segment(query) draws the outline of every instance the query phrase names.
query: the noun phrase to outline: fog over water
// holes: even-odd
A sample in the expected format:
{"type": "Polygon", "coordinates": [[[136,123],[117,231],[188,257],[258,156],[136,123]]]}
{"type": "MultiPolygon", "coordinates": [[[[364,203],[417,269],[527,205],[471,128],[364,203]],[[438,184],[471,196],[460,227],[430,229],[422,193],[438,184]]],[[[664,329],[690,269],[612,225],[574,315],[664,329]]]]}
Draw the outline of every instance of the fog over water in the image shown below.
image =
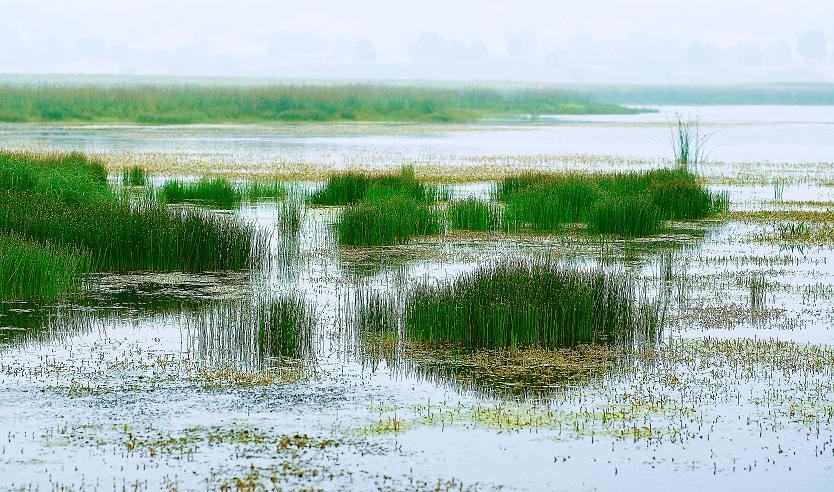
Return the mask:
{"type": "Polygon", "coordinates": [[[658,0],[563,2],[528,1],[384,2],[375,0],[286,2],[247,0],[113,2],[98,0],[72,2],[5,0],[0,8],[0,73],[89,73],[332,78],[483,79],[626,83],[734,83],[754,81],[834,81],[834,3],[821,0],[777,1],[735,1],[703,0],[681,3],[658,0]]]}

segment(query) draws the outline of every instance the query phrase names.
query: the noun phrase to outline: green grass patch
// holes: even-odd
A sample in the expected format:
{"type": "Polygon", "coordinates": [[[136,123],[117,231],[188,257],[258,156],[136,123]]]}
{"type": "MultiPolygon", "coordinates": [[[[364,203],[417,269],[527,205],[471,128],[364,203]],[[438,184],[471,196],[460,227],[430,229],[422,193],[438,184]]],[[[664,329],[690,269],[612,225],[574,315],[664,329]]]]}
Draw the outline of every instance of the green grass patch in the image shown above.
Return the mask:
{"type": "Polygon", "coordinates": [[[446,212],[449,225],[455,229],[463,229],[479,231],[492,231],[499,230],[501,226],[502,212],[498,204],[475,199],[469,199],[450,202],[446,212]]]}
{"type": "Polygon", "coordinates": [[[58,247],[23,239],[15,235],[0,235],[0,300],[54,299],[79,290],[82,286],[83,276],[90,269],[90,257],[88,253],[77,248],[58,247]]]}
{"type": "Polygon", "coordinates": [[[729,197],[725,194],[712,193],[703,186],[695,175],[683,169],[662,169],[643,172],[586,174],[568,173],[530,173],[506,178],[497,185],[495,192],[497,198],[506,202],[505,221],[509,229],[558,230],[562,225],[572,223],[586,223],[599,232],[614,233],[629,236],[647,235],[658,231],[663,220],[692,220],[705,218],[726,211],[729,205],[729,197]],[[635,213],[623,213],[617,207],[635,213]]]}
{"type": "Polygon", "coordinates": [[[343,210],[336,225],[339,243],[344,245],[361,246],[388,245],[405,243],[413,236],[439,234],[441,227],[440,213],[435,207],[404,196],[394,195],[362,201],[343,210]]]}
{"type": "Polygon", "coordinates": [[[309,202],[314,205],[335,206],[353,204],[366,198],[378,198],[395,196],[400,196],[423,202],[433,202],[444,197],[442,190],[419,181],[415,177],[413,167],[407,166],[396,173],[374,174],[358,171],[349,171],[337,173],[330,176],[324,186],[312,193],[309,198],[309,202]]]}
{"type": "Polygon", "coordinates": [[[125,195],[116,195],[110,189],[102,165],[79,154],[22,154],[0,153],[0,175],[7,179],[0,180],[0,233],[15,234],[28,239],[70,249],[77,248],[89,252],[93,271],[120,271],[141,270],[164,271],[196,271],[238,269],[245,268],[264,252],[267,234],[239,218],[218,216],[191,210],[172,211],[151,200],[133,201],[125,195]]]}
{"type": "Polygon", "coordinates": [[[508,88],[422,86],[418,87],[366,84],[334,85],[312,85],[308,84],[264,87],[137,86],[42,86],[8,85],[0,86],[0,121],[33,122],[129,122],[145,124],[174,124],[240,122],[408,121],[421,122],[442,122],[471,121],[486,118],[517,118],[528,115],[555,114],[629,114],[641,111],[621,106],[594,102],[581,92],[554,88],[508,88]]]}
{"type": "Polygon", "coordinates": [[[8,152],[0,151],[0,191],[19,192],[36,192],[43,195],[48,199],[75,205],[81,205],[110,200],[113,195],[108,185],[106,171],[101,163],[78,153],[62,154],[43,154],[8,152]]]}
{"type": "Polygon", "coordinates": [[[303,298],[294,295],[290,295],[260,301],[256,308],[255,322],[257,329],[259,352],[264,357],[301,357],[312,352],[312,335],[317,318],[314,306],[303,298]]]}
{"type": "Polygon", "coordinates": [[[504,261],[490,266],[483,266],[451,282],[422,284],[406,295],[402,317],[403,333],[412,341],[447,344],[468,348],[533,347],[554,348],[596,343],[631,343],[637,338],[655,334],[658,322],[655,313],[636,301],[633,283],[622,275],[596,270],[569,269],[545,261],[504,261]]]}
{"type": "Polygon", "coordinates": [[[636,197],[616,197],[604,199],[595,204],[589,224],[592,230],[602,234],[609,234],[613,233],[628,237],[636,237],[652,235],[659,231],[662,223],[660,210],[648,199],[642,196],[636,197]]]}
{"type": "Polygon", "coordinates": [[[125,186],[145,186],[147,183],[147,176],[146,172],[142,167],[136,166],[132,166],[132,167],[124,169],[122,175],[122,184],[125,186]]]}
{"type": "Polygon", "coordinates": [[[196,181],[189,182],[176,179],[166,181],[158,191],[160,200],[166,203],[173,204],[191,201],[203,202],[223,207],[230,208],[241,201],[241,193],[225,178],[220,177],[216,178],[203,177],[196,181]]]}

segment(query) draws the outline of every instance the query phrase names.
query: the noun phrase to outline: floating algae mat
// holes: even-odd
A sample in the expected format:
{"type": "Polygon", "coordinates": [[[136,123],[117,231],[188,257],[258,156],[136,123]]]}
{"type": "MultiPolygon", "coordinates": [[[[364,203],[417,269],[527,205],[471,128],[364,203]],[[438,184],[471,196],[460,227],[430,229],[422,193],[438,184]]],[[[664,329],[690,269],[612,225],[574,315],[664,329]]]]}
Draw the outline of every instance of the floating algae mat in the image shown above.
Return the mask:
{"type": "Polygon", "coordinates": [[[773,109],[772,120],[759,121],[760,111],[705,107],[702,122],[717,150],[691,174],[654,149],[668,143],[667,112],[517,127],[502,125],[299,125],[198,127],[52,127],[11,125],[0,128],[3,148],[29,151],[0,154],[0,190],[0,266],[3,272],[30,272],[26,279],[4,273],[0,311],[0,490],[61,490],[572,490],[603,489],[830,490],[834,433],[834,253],[829,229],[834,171],[821,129],[830,127],[805,109],[773,109]],[[636,200],[614,190],[634,185],[612,175],[642,172],[636,200]],[[195,184],[190,197],[164,201],[162,186],[195,184]],[[96,155],[37,154],[31,151],[83,148],[96,155]],[[540,197],[565,197],[565,202],[539,211],[540,197]],[[534,191],[508,188],[535,173],[534,191]],[[648,210],[655,214],[651,228],[633,217],[648,210]],[[643,185],[658,172],[674,179],[643,185]],[[733,149],[743,149],[749,160],[734,158],[733,149]]]}

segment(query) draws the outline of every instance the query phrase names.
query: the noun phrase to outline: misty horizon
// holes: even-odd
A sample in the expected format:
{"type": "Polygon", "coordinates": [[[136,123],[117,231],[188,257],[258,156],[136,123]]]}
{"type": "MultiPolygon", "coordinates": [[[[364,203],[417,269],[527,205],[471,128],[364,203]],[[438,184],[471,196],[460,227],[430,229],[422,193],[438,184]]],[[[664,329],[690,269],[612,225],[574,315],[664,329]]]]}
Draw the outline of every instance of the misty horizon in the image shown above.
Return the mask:
{"type": "Polygon", "coordinates": [[[729,6],[712,0],[672,6],[656,0],[634,2],[628,7],[604,0],[581,5],[563,5],[516,2],[515,7],[496,2],[425,3],[418,6],[392,6],[370,0],[349,5],[314,2],[300,5],[258,1],[177,2],[174,6],[154,0],[133,8],[95,0],[70,5],[10,1],[0,22],[0,73],[43,74],[95,74],[300,79],[389,80],[494,80],[589,84],[734,84],[754,82],[834,82],[834,28],[825,20],[834,18],[834,6],[825,2],[735,2],[729,6]]]}

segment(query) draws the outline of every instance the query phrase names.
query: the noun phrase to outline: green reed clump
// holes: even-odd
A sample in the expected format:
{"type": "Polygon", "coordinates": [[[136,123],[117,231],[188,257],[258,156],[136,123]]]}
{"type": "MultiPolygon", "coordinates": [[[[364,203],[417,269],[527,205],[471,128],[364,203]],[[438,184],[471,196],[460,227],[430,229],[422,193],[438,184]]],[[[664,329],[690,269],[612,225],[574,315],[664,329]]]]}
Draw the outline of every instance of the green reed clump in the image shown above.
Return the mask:
{"type": "Polygon", "coordinates": [[[229,208],[241,201],[241,192],[234,188],[226,178],[220,177],[215,178],[203,177],[196,181],[186,182],[176,179],[166,181],[159,191],[159,198],[166,203],[179,203],[189,201],[198,201],[217,205],[229,208]]]}
{"type": "Polygon", "coordinates": [[[394,195],[375,199],[365,200],[348,207],[342,212],[336,225],[339,243],[344,245],[363,246],[400,244],[406,242],[413,236],[439,234],[441,227],[440,215],[436,208],[408,197],[394,195]]]}
{"type": "Polygon", "coordinates": [[[450,202],[447,211],[447,221],[452,228],[459,229],[465,229],[481,231],[492,231],[500,229],[502,213],[501,208],[497,204],[475,199],[468,199],[450,202]]]}
{"type": "Polygon", "coordinates": [[[24,239],[15,235],[0,234],[0,300],[54,299],[60,296],[80,290],[83,280],[83,275],[90,271],[90,254],[79,248],[58,247],[47,243],[40,243],[24,239]]]}
{"type": "Polygon", "coordinates": [[[0,151],[0,191],[17,192],[37,192],[50,199],[78,205],[93,203],[111,199],[112,195],[103,165],[99,162],[77,153],[61,154],[42,154],[10,152],[0,151]]]}
{"type": "Polygon", "coordinates": [[[670,125],[670,140],[674,155],[675,161],[681,168],[692,171],[697,171],[698,167],[706,158],[706,148],[709,138],[709,134],[702,134],[700,130],[700,122],[697,120],[684,120],[680,114],[676,114],[676,121],[670,125]]]}
{"type": "Polygon", "coordinates": [[[147,175],[145,170],[139,166],[132,166],[132,167],[124,169],[122,175],[122,184],[126,186],[145,186],[147,183],[147,175]]]}
{"type": "Polygon", "coordinates": [[[123,198],[82,206],[75,206],[51,199],[41,194],[0,192],[0,232],[11,232],[40,241],[48,241],[56,245],[83,247],[91,252],[94,271],[117,271],[143,270],[158,271],[205,271],[247,268],[254,259],[263,255],[268,236],[255,226],[237,218],[216,216],[195,210],[169,210],[153,202],[132,203],[123,198]]]}
{"type": "Polygon", "coordinates": [[[495,197],[506,202],[505,222],[510,229],[529,228],[546,231],[558,229],[564,223],[596,223],[601,226],[598,230],[641,235],[638,231],[658,231],[659,227],[649,227],[651,212],[657,210],[658,221],[700,219],[725,211],[729,205],[729,195],[712,193],[703,186],[695,175],[684,169],[680,168],[674,170],[662,169],[641,172],[585,174],[571,173],[531,173],[505,178],[496,186],[495,197]],[[627,214],[615,213],[612,207],[616,203],[641,212],[640,217],[632,221],[627,214]],[[606,217],[612,220],[623,220],[627,222],[618,226],[606,221],[606,217]]]}
{"type": "Polygon", "coordinates": [[[271,181],[246,181],[240,188],[240,193],[243,198],[250,202],[255,202],[263,200],[273,200],[285,198],[287,195],[287,189],[283,183],[276,180],[271,181]]]}
{"type": "Polygon", "coordinates": [[[623,276],[598,270],[569,269],[551,263],[519,260],[502,262],[489,266],[483,266],[448,283],[420,285],[406,296],[402,320],[405,335],[416,341],[447,343],[468,348],[536,347],[554,348],[596,343],[630,342],[639,336],[648,336],[657,329],[657,318],[638,306],[632,282],[623,276]]]}
{"type": "Polygon", "coordinates": [[[291,195],[277,203],[276,216],[276,225],[280,231],[287,231],[298,232],[306,216],[307,210],[306,199],[302,196],[295,196],[291,195]]]}
{"type": "Polygon", "coordinates": [[[257,330],[259,353],[266,357],[291,357],[298,358],[312,353],[313,341],[312,335],[317,321],[317,317],[314,306],[303,298],[295,295],[289,295],[275,298],[263,299],[256,303],[254,320],[257,330]]]}
{"type": "Polygon", "coordinates": [[[309,200],[312,205],[319,205],[332,206],[353,204],[365,198],[374,198],[387,197],[395,195],[406,197],[423,202],[434,202],[441,198],[441,191],[420,181],[415,178],[413,167],[408,166],[402,168],[398,173],[374,174],[357,171],[349,171],[337,173],[329,176],[325,185],[310,195],[309,200]]]}
{"type": "Polygon", "coordinates": [[[617,197],[600,200],[595,206],[589,224],[592,230],[604,234],[616,234],[628,237],[635,237],[652,235],[659,231],[662,220],[659,209],[650,201],[643,197],[632,198],[628,197],[617,197]]]}

